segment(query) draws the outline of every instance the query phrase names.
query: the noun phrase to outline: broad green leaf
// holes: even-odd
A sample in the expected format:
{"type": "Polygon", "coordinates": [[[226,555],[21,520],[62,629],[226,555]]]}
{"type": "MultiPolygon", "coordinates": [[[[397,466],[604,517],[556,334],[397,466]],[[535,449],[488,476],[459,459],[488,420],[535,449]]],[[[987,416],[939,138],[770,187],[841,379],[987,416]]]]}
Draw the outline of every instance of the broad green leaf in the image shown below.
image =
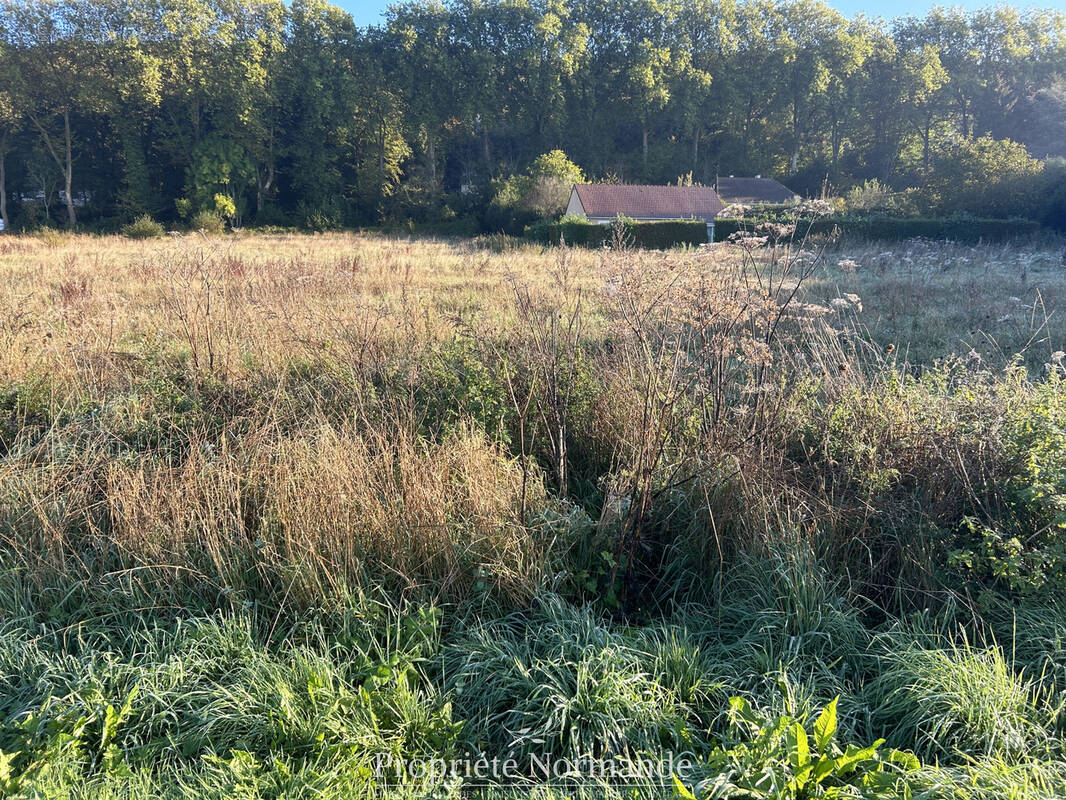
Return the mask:
{"type": "Polygon", "coordinates": [[[845,774],[863,761],[873,758],[876,754],[877,749],[884,743],[885,739],[878,739],[871,745],[861,749],[851,745],[848,746],[846,753],[835,760],[836,769],[839,774],[845,774]]]}
{"type": "Polygon", "coordinates": [[[684,800],[696,800],[695,796],[680,780],[676,775],[672,775],[675,792],[675,796],[681,798],[684,800]]]}
{"type": "Polygon", "coordinates": [[[835,766],[835,759],[834,759],[823,754],[814,765],[812,777],[815,784],[818,784],[828,776],[833,773],[835,766]]]}
{"type": "Polygon", "coordinates": [[[838,727],[837,706],[839,697],[835,697],[823,710],[816,721],[814,726],[815,746],[820,753],[825,753],[832,741],[838,727]]]}
{"type": "Polygon", "coordinates": [[[905,771],[914,771],[920,768],[921,764],[920,760],[912,753],[898,750],[892,750],[889,754],[888,761],[898,766],[905,771]]]}
{"type": "Polygon", "coordinates": [[[786,740],[790,762],[795,769],[799,769],[810,763],[810,753],[807,733],[801,723],[796,721],[787,729],[786,740]]]}
{"type": "Polygon", "coordinates": [[[810,779],[813,765],[809,762],[806,765],[796,771],[794,779],[797,788],[802,789],[806,786],[810,779]]]}

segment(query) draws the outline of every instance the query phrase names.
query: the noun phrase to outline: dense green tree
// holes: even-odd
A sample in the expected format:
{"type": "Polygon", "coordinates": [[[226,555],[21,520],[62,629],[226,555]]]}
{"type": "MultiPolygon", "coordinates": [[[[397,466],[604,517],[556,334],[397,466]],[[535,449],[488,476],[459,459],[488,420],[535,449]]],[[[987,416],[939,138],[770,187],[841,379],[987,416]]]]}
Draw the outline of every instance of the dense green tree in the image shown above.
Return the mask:
{"type": "MultiPolygon", "coordinates": [[[[460,99],[456,93],[462,74],[476,77],[467,88],[466,104],[477,112],[483,105],[478,95],[492,96],[495,72],[490,64],[496,55],[488,50],[489,42],[484,40],[485,52],[464,54],[480,60],[472,62],[459,62],[450,12],[446,7],[432,0],[389,7],[387,26],[391,48],[389,70],[394,85],[398,86],[405,106],[411,133],[424,142],[425,161],[431,190],[437,190],[439,159],[438,145],[447,121],[456,115],[460,107],[460,99]]],[[[386,137],[383,132],[379,138],[379,161],[384,158],[386,137]]],[[[377,114],[381,125],[385,124],[386,113],[377,114]]],[[[487,143],[487,136],[482,122],[482,134],[487,143]]]]}
{"type": "Polygon", "coordinates": [[[10,219],[8,209],[7,172],[6,168],[7,158],[13,144],[14,137],[21,123],[21,119],[16,107],[14,94],[12,89],[15,76],[11,64],[4,56],[4,52],[0,49],[0,88],[0,103],[0,221],[6,231],[10,226],[10,219]]]}
{"type": "MultiPolygon", "coordinates": [[[[76,0],[0,0],[0,212],[16,225],[45,222],[60,203],[68,225],[208,209],[263,222],[288,218],[315,226],[396,219],[432,220],[460,212],[492,223],[491,200],[514,174],[527,181],[537,155],[559,149],[595,179],[711,182],[720,174],[777,174],[801,192],[818,192],[827,176],[841,192],[875,178],[893,189],[913,188],[931,211],[981,207],[1020,212],[973,195],[974,169],[990,168],[990,152],[1021,168],[1022,145],[1039,158],[1066,156],[1066,18],[1062,13],[1000,6],[974,12],[944,8],[890,22],[843,16],[818,0],[415,0],[392,5],[384,25],[362,29],[327,0],[76,0]]],[[[513,230],[521,221],[514,215],[499,224],[513,230]]]]}
{"type": "MultiPolygon", "coordinates": [[[[351,148],[353,121],[357,108],[358,83],[355,72],[359,43],[358,33],[349,14],[323,0],[296,0],[291,7],[285,49],[277,88],[280,112],[281,155],[285,165],[281,179],[288,195],[296,197],[303,208],[334,216],[341,216],[345,192],[345,159],[351,148]]],[[[378,77],[378,85],[385,91],[388,85],[378,77]]]]}
{"type": "Polygon", "coordinates": [[[732,2],[720,3],[716,0],[679,0],[675,25],[677,40],[677,56],[675,60],[675,84],[672,93],[681,132],[691,140],[691,156],[688,165],[690,173],[701,175],[700,148],[702,138],[710,132],[721,133],[720,121],[711,102],[714,86],[728,83],[728,63],[735,50],[735,39],[730,32],[734,24],[735,6],[732,2]]]}
{"type": "Polygon", "coordinates": [[[16,111],[28,119],[38,134],[43,147],[63,176],[63,197],[69,227],[77,224],[74,184],[75,142],[74,115],[88,116],[105,113],[113,95],[105,48],[110,44],[106,8],[86,0],[33,0],[29,2],[5,2],[0,9],[0,28],[5,46],[3,52],[11,73],[10,97],[16,111]]]}
{"type": "Polygon", "coordinates": [[[1025,216],[1033,212],[1038,193],[1043,164],[1030,156],[1024,146],[1009,140],[998,140],[987,136],[972,140],[964,139],[945,146],[937,156],[937,162],[929,183],[933,200],[943,212],[966,212],[984,216],[1004,217],[1012,215],[1025,216]]]}

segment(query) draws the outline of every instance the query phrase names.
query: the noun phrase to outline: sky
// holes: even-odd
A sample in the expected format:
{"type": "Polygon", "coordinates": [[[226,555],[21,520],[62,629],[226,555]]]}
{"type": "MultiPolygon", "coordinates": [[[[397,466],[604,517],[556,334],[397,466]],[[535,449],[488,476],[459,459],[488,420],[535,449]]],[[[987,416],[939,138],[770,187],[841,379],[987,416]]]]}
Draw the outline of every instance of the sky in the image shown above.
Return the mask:
{"type": "MultiPolygon", "coordinates": [[[[872,17],[880,16],[887,18],[911,15],[921,15],[934,5],[961,6],[968,9],[975,9],[996,4],[982,0],[947,0],[937,3],[926,0],[882,0],[878,2],[859,0],[829,0],[829,4],[849,16],[863,12],[872,17]]],[[[357,24],[363,26],[383,22],[383,13],[390,0],[332,0],[337,4],[351,12],[357,24]]],[[[1053,8],[1066,11],[1066,0],[1044,0],[1033,3],[1018,2],[1013,4],[1018,6],[1033,5],[1042,8],[1053,8]]]]}

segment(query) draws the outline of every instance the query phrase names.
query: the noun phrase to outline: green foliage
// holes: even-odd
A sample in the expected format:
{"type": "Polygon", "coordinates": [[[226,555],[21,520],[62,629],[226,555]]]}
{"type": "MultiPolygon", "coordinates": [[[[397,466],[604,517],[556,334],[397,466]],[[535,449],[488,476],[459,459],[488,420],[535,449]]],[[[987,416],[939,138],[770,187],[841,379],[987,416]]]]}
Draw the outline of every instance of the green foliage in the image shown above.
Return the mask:
{"type": "Polygon", "coordinates": [[[122,234],[128,238],[137,239],[144,239],[159,238],[165,235],[165,230],[161,223],[155,221],[148,215],[142,215],[132,222],[126,225],[122,229],[122,234]]]}
{"type": "Polygon", "coordinates": [[[493,438],[506,438],[507,423],[513,411],[500,374],[479,358],[474,342],[469,339],[457,337],[436,348],[424,358],[415,397],[419,407],[424,409],[425,427],[435,435],[472,421],[493,438]]]}
{"type": "Polygon", "coordinates": [[[310,210],[305,213],[302,225],[303,229],[313,232],[323,233],[331,231],[336,231],[342,229],[342,223],[336,214],[328,211],[318,210],[310,210]]]}
{"type": "MultiPolygon", "coordinates": [[[[6,632],[0,638],[0,673],[7,679],[0,700],[6,721],[0,732],[0,786],[15,797],[52,782],[69,787],[83,780],[94,786],[109,782],[135,783],[138,776],[163,764],[183,767],[185,780],[215,791],[242,775],[238,783],[268,785],[273,778],[310,769],[326,774],[346,787],[337,797],[374,783],[371,767],[376,756],[451,756],[461,726],[451,720],[450,706],[424,684],[418,669],[434,651],[439,615],[426,608],[408,615],[365,603],[335,621],[334,642],[345,647],[345,658],[331,658],[329,651],[296,644],[269,644],[254,634],[249,619],[196,619],[169,629],[151,628],[134,635],[122,630],[96,629],[82,661],[63,659],[61,638],[23,639],[6,632]],[[34,698],[37,691],[51,695],[38,706],[34,698]]],[[[304,629],[304,641],[322,644],[324,632],[321,626],[304,629]]],[[[381,775],[382,779],[403,782],[403,775],[381,775]]]]}
{"type": "Polygon", "coordinates": [[[837,697],[819,713],[813,724],[791,715],[771,717],[759,713],[742,697],[732,697],[729,702],[730,730],[725,742],[710,753],[700,765],[709,775],[693,792],[675,777],[676,796],[692,799],[742,796],[770,800],[806,800],[810,798],[863,798],[867,800],[898,798],[904,790],[907,773],[917,768],[920,762],[912,755],[894,750],[884,754],[881,750],[882,738],[863,748],[850,744],[843,748],[837,741],[837,697]]]}
{"type": "Polygon", "coordinates": [[[1066,157],[1046,160],[1043,176],[1043,183],[1040,194],[1043,212],[1042,219],[1046,226],[1060,232],[1066,232],[1066,157]]]}
{"type": "Polygon", "coordinates": [[[503,208],[515,208],[543,217],[553,217],[561,214],[566,207],[574,184],[586,182],[582,169],[571,162],[562,150],[554,150],[533,160],[525,175],[512,176],[498,183],[492,205],[503,208]]]}
{"type": "Polygon", "coordinates": [[[1042,685],[1038,677],[1016,672],[1000,647],[979,648],[966,642],[956,645],[917,636],[902,630],[887,634],[880,640],[878,674],[867,689],[867,698],[875,712],[875,722],[893,739],[912,742],[918,753],[955,760],[982,755],[992,755],[1010,759],[1045,751],[1052,743],[1052,731],[1061,708],[1053,694],[1042,685]]]}
{"type": "Polygon", "coordinates": [[[900,210],[901,200],[891,188],[874,177],[866,181],[862,184],[851,189],[845,195],[845,207],[848,212],[862,214],[883,214],[895,212],[900,210]]]}
{"type": "Polygon", "coordinates": [[[205,209],[194,213],[189,221],[189,227],[194,231],[201,231],[207,234],[214,235],[219,235],[223,233],[225,229],[223,219],[216,211],[205,209]]]}
{"type": "Polygon", "coordinates": [[[1021,402],[1011,408],[1004,427],[1005,446],[1014,471],[1006,486],[1008,508],[993,521],[970,517],[963,521],[959,537],[962,545],[951,554],[950,564],[983,585],[999,585],[1020,596],[1064,596],[1066,592],[1066,393],[1058,362],[1049,365],[1050,377],[1021,402]]]}
{"type": "Polygon", "coordinates": [[[624,219],[617,232],[614,226],[606,226],[588,222],[582,219],[564,219],[559,222],[547,225],[531,226],[526,232],[527,237],[546,243],[559,244],[562,240],[566,245],[598,248],[610,244],[620,234],[625,244],[649,249],[665,249],[685,245],[696,246],[707,243],[707,230],[705,222],[683,220],[673,221],[639,222],[624,219]]]}
{"type": "MultiPolygon", "coordinates": [[[[1052,12],[1008,9],[940,12],[894,21],[849,19],[822,3],[788,6],[754,2],[730,5],[641,0],[623,14],[609,4],[561,0],[517,7],[498,0],[483,5],[399,3],[381,26],[359,27],[339,7],[313,2],[293,4],[262,0],[242,5],[164,0],[152,14],[101,0],[64,0],[47,4],[8,3],[1,13],[0,150],[9,153],[6,196],[31,197],[43,190],[69,223],[161,212],[183,193],[194,211],[212,207],[216,193],[232,199],[236,224],[275,203],[289,213],[314,208],[349,225],[444,220],[446,192],[477,199],[461,216],[478,217],[483,231],[517,234],[538,216],[561,212],[571,184],[588,176],[670,184],[680,175],[709,186],[718,172],[785,175],[791,188],[814,197],[827,185],[865,187],[852,197],[857,207],[878,212],[1023,216],[1062,226],[1054,180],[1036,180],[1032,155],[1062,157],[1066,131],[1063,58],[1066,25],[1052,12]],[[872,180],[910,189],[887,202],[872,180]]],[[[36,199],[17,209],[27,226],[46,221],[36,199]]]]}
{"type": "Polygon", "coordinates": [[[216,193],[213,198],[212,205],[214,211],[222,220],[233,220],[237,215],[237,208],[231,196],[219,193],[216,193]]]}
{"type": "Polygon", "coordinates": [[[933,206],[941,214],[966,213],[980,216],[1001,218],[1011,216],[1038,217],[1037,204],[1043,200],[1038,194],[1043,164],[1031,156],[1024,145],[1008,140],[997,140],[986,136],[972,140],[966,139],[948,143],[937,161],[929,186],[933,206]]]}
{"type": "MultiPolygon", "coordinates": [[[[1040,232],[1040,223],[1024,219],[982,219],[963,216],[935,219],[872,216],[868,217],[845,215],[808,220],[802,219],[795,222],[797,239],[807,234],[820,236],[834,234],[858,240],[893,242],[916,238],[953,241],[962,243],[999,242],[1028,237],[1040,232]]],[[[718,219],[715,226],[715,241],[728,241],[731,235],[745,231],[757,233],[764,221],[757,219],[718,219]]]]}
{"type": "Polygon", "coordinates": [[[676,691],[681,687],[694,700],[695,684],[679,677],[663,685],[652,670],[655,659],[600,619],[590,610],[571,607],[555,599],[544,600],[531,620],[518,617],[473,624],[449,652],[447,674],[457,707],[467,720],[467,733],[480,749],[489,747],[525,762],[536,754],[547,753],[566,758],[577,758],[587,754],[599,757],[690,745],[699,734],[690,721],[691,711],[676,691]]]}
{"type": "Polygon", "coordinates": [[[243,148],[238,142],[217,137],[213,137],[199,143],[188,176],[189,189],[187,195],[198,208],[212,210],[225,220],[237,216],[238,210],[234,198],[241,195],[254,176],[254,168],[243,148]]]}

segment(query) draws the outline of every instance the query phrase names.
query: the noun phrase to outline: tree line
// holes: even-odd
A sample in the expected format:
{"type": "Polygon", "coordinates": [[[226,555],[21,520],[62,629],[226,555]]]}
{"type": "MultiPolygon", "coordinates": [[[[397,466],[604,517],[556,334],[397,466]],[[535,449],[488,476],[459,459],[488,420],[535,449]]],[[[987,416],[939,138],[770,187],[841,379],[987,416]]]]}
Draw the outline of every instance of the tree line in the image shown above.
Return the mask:
{"type": "Polygon", "coordinates": [[[240,224],[269,223],[321,226],[478,217],[489,227],[515,225],[515,211],[499,198],[509,176],[526,174],[540,155],[561,150],[590,177],[631,182],[714,182],[716,175],[774,175],[801,193],[889,191],[917,210],[980,212],[997,216],[1040,213],[1041,181],[1063,182],[1066,151],[1066,18],[1062,13],[1000,6],[972,13],[945,9],[892,21],[846,16],[815,0],[459,0],[400,3],[389,8],[384,25],[359,28],[345,11],[319,0],[5,0],[0,8],[0,210],[6,225],[107,224],[146,214],[169,221],[208,211],[240,224]]]}

